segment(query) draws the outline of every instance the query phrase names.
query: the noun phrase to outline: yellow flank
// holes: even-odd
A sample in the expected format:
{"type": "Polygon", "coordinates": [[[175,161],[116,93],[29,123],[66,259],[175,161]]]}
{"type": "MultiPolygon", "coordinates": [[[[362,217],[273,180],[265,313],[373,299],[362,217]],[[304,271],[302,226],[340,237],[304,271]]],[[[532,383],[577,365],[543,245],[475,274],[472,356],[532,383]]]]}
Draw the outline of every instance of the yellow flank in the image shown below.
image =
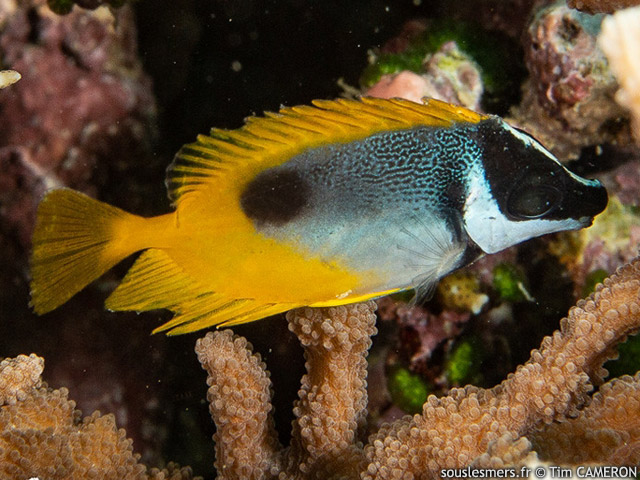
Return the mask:
{"type": "Polygon", "coordinates": [[[242,212],[239,201],[239,190],[231,180],[225,186],[198,197],[197,202],[186,199],[178,205],[176,213],[179,225],[175,232],[174,248],[166,248],[167,254],[190,275],[192,279],[216,292],[223,292],[231,298],[249,298],[261,303],[273,302],[306,305],[318,299],[329,300],[346,292],[355,290],[361,283],[360,276],[348,271],[338,264],[314,258],[306,252],[297,251],[290,245],[281,243],[257,233],[252,223],[242,212]]]}
{"type": "Polygon", "coordinates": [[[305,149],[332,143],[353,141],[381,131],[409,128],[420,125],[446,126],[454,122],[477,122],[486,117],[463,108],[432,100],[422,105],[402,100],[365,99],[358,100],[315,101],[314,106],[289,107],[263,118],[249,118],[245,126],[235,131],[212,130],[211,136],[199,136],[197,142],[183,147],[170,168],[167,181],[170,198],[175,202],[176,212],[148,219],[133,215],[68,189],[49,191],[39,206],[31,263],[33,308],[40,314],[53,310],[122,259],[138,251],[144,251],[106,302],[107,309],[143,311],[166,307],[176,314],[172,320],[155,330],[173,334],[190,332],[213,325],[231,325],[252,321],[299,306],[326,306],[343,304],[383,295],[391,291],[369,291],[365,286],[377,283],[372,272],[351,271],[338,263],[319,259],[295,246],[295,242],[282,243],[259,234],[240,208],[240,196],[246,184],[265,169],[284,163],[305,149]]]}

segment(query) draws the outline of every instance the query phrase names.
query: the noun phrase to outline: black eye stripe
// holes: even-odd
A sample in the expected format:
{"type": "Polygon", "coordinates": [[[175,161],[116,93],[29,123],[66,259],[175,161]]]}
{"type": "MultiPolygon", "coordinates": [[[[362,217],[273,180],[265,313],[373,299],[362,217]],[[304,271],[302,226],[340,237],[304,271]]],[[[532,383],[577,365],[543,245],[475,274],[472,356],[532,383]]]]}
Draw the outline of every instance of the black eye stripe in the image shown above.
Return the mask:
{"type": "MultiPolygon", "coordinates": [[[[558,162],[554,160],[532,136],[526,132],[521,133],[531,139],[532,145],[526,144],[514,131],[522,132],[515,127],[505,128],[499,121],[492,118],[477,125],[477,140],[483,151],[482,159],[486,177],[489,183],[492,195],[502,213],[512,221],[523,221],[543,217],[549,220],[564,220],[570,218],[592,217],[604,209],[607,197],[603,187],[595,182],[590,184],[576,179],[558,162]],[[517,207],[516,192],[524,193],[525,187],[533,188],[539,185],[545,185],[559,192],[560,198],[555,206],[542,213],[544,206],[540,204],[537,215],[534,209],[528,208],[524,199],[517,207]]],[[[544,192],[538,192],[538,196],[542,197],[544,192]]],[[[553,198],[549,198],[549,202],[553,203],[553,198]]]]}

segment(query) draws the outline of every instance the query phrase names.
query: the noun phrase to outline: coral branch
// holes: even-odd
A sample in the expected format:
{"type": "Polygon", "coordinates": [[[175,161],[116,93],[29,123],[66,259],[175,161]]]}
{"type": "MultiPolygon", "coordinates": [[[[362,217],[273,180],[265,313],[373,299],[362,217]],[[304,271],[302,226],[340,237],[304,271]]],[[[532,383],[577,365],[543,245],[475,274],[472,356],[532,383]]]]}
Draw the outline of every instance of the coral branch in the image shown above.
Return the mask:
{"type": "Polygon", "coordinates": [[[44,368],[44,359],[33,354],[29,356],[21,355],[13,359],[6,359],[0,362],[0,407],[4,404],[14,404],[20,400],[24,400],[30,390],[39,385],[40,381],[40,376],[44,368]]]}
{"type": "Polygon", "coordinates": [[[586,400],[586,392],[591,389],[590,381],[600,384],[607,372],[602,368],[603,362],[616,356],[615,346],[626,339],[627,335],[638,330],[640,322],[640,262],[637,258],[633,263],[625,266],[604,282],[594,293],[571,309],[567,318],[561,321],[561,329],[543,340],[540,351],[534,350],[530,360],[502,385],[505,395],[512,396],[517,392],[527,392],[528,396],[525,406],[528,410],[530,421],[538,417],[546,423],[573,414],[586,400]]]}
{"type": "Polygon", "coordinates": [[[102,416],[97,412],[81,420],[81,412],[75,409],[75,403],[68,399],[68,392],[65,388],[53,390],[41,384],[40,376],[44,366],[44,360],[33,354],[29,356],[21,355],[14,359],[7,359],[0,362],[0,460],[0,479],[16,479],[39,478],[53,480],[100,478],[106,480],[189,480],[193,478],[190,470],[171,465],[165,470],[152,469],[148,475],[146,467],[138,462],[140,456],[133,453],[131,440],[127,439],[125,431],[116,429],[114,415],[102,416]]]}
{"type": "Polygon", "coordinates": [[[276,461],[276,454],[278,443],[271,413],[271,397],[269,376],[258,354],[251,355],[251,346],[244,338],[236,336],[229,330],[208,334],[196,343],[196,352],[201,363],[208,373],[207,383],[210,387],[207,396],[210,403],[210,411],[217,428],[214,438],[216,449],[216,461],[215,465],[221,479],[259,479],[264,477],[276,461]]]}
{"type": "Polygon", "coordinates": [[[531,435],[532,442],[540,457],[555,464],[578,465],[601,462],[604,457],[616,465],[636,465],[640,463],[640,373],[634,377],[626,376],[614,380],[604,385],[593,397],[592,403],[580,412],[577,417],[561,423],[554,423],[544,430],[531,435]]]}
{"type": "Polygon", "coordinates": [[[288,473],[294,476],[296,470],[310,477],[326,478],[339,473],[355,476],[363,460],[362,449],[356,445],[356,432],[365,420],[367,400],[366,385],[367,364],[366,355],[371,345],[371,336],[376,333],[374,312],[376,307],[374,301],[361,304],[332,308],[313,309],[309,308],[298,309],[288,313],[289,327],[299,338],[305,350],[307,374],[303,378],[298,402],[294,408],[296,419],[293,434],[295,440],[288,455],[289,460],[296,458],[295,466],[288,463],[288,473]]]}
{"type": "MultiPolygon", "coordinates": [[[[473,387],[452,390],[449,396],[443,398],[429,397],[424,407],[422,416],[408,417],[381,429],[367,449],[367,456],[370,461],[368,478],[400,478],[408,470],[407,459],[412,461],[411,471],[415,472],[414,465],[436,477],[439,469],[466,466],[476,459],[475,464],[485,466],[504,466],[503,458],[491,455],[492,449],[502,449],[540,425],[575,414],[587,399],[586,393],[591,389],[590,379],[599,384],[605,372],[601,364],[614,355],[613,347],[640,327],[640,260],[636,259],[633,263],[622,268],[602,285],[588,299],[580,301],[561,322],[561,330],[544,339],[540,350],[534,350],[529,361],[499,385],[490,390],[484,390],[473,387]]],[[[520,440],[520,447],[509,450],[508,463],[524,462],[529,453],[529,446],[520,440]]]]}
{"type": "MultiPolygon", "coordinates": [[[[296,404],[291,447],[279,447],[271,415],[271,384],[264,364],[245,339],[227,331],[210,333],[196,344],[199,360],[208,373],[210,410],[216,425],[216,467],[221,478],[233,479],[416,479],[437,478],[443,468],[516,466],[540,460],[566,465],[585,462],[612,465],[637,464],[640,460],[640,374],[606,382],[592,398],[588,394],[593,384],[600,385],[606,372],[601,365],[615,354],[615,345],[640,328],[640,257],[600,284],[592,295],[578,303],[561,322],[561,329],[545,339],[527,362],[492,390],[470,386],[453,390],[443,398],[429,396],[421,415],[409,416],[383,426],[364,446],[357,439],[358,428],[364,424],[366,411],[366,356],[375,330],[374,302],[333,308],[299,309],[288,313],[289,326],[305,348],[306,371],[296,404]]],[[[0,478],[70,478],[94,478],[175,480],[192,478],[189,469],[146,472],[122,430],[117,430],[112,416],[93,415],[83,420],[64,389],[52,390],[39,384],[43,360],[33,355],[0,362],[0,438],[0,478]]]]}
{"type": "MultiPolygon", "coordinates": [[[[268,473],[279,478],[350,478],[373,479],[437,478],[442,468],[479,467],[498,467],[534,461],[538,457],[527,437],[542,429],[534,438],[545,461],[544,431],[548,424],[575,416],[588,401],[592,383],[600,384],[605,373],[602,363],[614,355],[614,346],[640,327],[640,258],[607,279],[588,299],[579,302],[561,322],[561,329],[543,340],[540,349],[533,351],[530,359],[499,385],[489,390],[468,386],[441,398],[430,396],[424,406],[422,415],[409,416],[382,427],[364,448],[356,439],[356,432],[364,417],[366,399],[365,384],[365,358],[374,329],[373,303],[335,308],[301,309],[288,313],[290,328],[299,338],[305,349],[307,373],[303,379],[295,414],[292,445],[274,460],[268,473]]],[[[609,418],[607,428],[616,429],[616,438],[631,441],[628,449],[618,448],[614,458],[601,449],[590,458],[605,462],[629,462],[636,458],[636,435],[625,430],[638,422],[626,422],[626,417],[637,418],[636,402],[622,409],[615,405],[622,400],[620,380],[602,386],[602,394],[595,395],[593,404],[580,415],[589,418],[599,415],[609,418]]],[[[253,369],[252,376],[266,375],[254,362],[239,362],[216,379],[220,386],[244,373],[234,369],[253,369]]],[[[230,390],[210,389],[212,411],[231,402],[230,390]]],[[[224,424],[219,424],[218,452],[234,447],[236,440],[224,424]]],[[[252,358],[248,352],[235,351],[240,358],[252,358]]],[[[249,424],[254,420],[237,416],[236,421],[249,424]]],[[[579,420],[574,429],[584,428],[585,420],[579,420]]],[[[254,421],[261,426],[265,421],[263,415],[254,421]]],[[[605,433],[596,439],[611,438],[613,434],[605,433]]],[[[263,464],[260,468],[266,478],[268,468],[263,464]]],[[[228,355],[217,350],[213,358],[228,355]]],[[[264,403],[262,415],[271,407],[264,403]]],[[[555,463],[562,463],[562,458],[554,457],[555,463]]],[[[549,433],[549,440],[559,436],[549,433]]],[[[242,350],[241,343],[233,347],[242,350]]],[[[247,428],[240,424],[235,429],[247,428]]]]}

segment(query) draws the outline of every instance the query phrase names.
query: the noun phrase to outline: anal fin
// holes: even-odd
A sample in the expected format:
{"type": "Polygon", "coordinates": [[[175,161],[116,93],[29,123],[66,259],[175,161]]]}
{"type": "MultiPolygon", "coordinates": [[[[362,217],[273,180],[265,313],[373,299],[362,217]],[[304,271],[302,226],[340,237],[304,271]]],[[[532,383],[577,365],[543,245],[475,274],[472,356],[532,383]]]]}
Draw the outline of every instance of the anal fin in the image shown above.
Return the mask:
{"type": "Polygon", "coordinates": [[[242,298],[231,298],[220,293],[208,291],[196,282],[176,264],[166,252],[156,249],[148,249],[138,258],[121,283],[105,302],[106,307],[111,310],[131,310],[142,311],[165,308],[177,313],[171,320],[155,329],[153,333],[166,331],[168,335],[182,334],[213,326],[227,326],[250,322],[294,308],[300,305],[264,303],[252,299],[242,298]]]}
{"type": "Polygon", "coordinates": [[[294,308],[300,305],[278,304],[262,304],[251,299],[227,300],[217,294],[211,294],[211,302],[206,302],[197,307],[189,303],[179,307],[181,311],[170,321],[154,329],[153,333],[167,331],[167,335],[174,335],[188,333],[212,326],[225,327],[247,323],[294,308]]]}
{"type": "Polygon", "coordinates": [[[200,293],[184,272],[164,251],[156,249],[148,249],[141,254],[120,284],[106,300],[105,305],[110,311],[129,310],[143,311],[164,308],[172,309],[176,305],[195,297],[200,293]]]}

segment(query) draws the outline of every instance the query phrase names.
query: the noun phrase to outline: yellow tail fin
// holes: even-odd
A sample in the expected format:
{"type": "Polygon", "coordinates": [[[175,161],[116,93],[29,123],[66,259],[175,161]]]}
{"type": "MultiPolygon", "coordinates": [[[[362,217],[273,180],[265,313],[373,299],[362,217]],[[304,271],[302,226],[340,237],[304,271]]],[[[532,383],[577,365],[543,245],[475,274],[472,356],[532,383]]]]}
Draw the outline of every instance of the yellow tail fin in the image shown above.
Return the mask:
{"type": "Polygon", "coordinates": [[[99,277],[118,262],[141,248],[138,242],[131,242],[129,232],[134,231],[136,222],[143,219],[69,189],[60,189],[49,192],[41,202],[38,208],[37,220],[33,238],[33,248],[31,260],[31,303],[36,313],[42,314],[52,310],[64,303],[88,284],[99,277]]]}

